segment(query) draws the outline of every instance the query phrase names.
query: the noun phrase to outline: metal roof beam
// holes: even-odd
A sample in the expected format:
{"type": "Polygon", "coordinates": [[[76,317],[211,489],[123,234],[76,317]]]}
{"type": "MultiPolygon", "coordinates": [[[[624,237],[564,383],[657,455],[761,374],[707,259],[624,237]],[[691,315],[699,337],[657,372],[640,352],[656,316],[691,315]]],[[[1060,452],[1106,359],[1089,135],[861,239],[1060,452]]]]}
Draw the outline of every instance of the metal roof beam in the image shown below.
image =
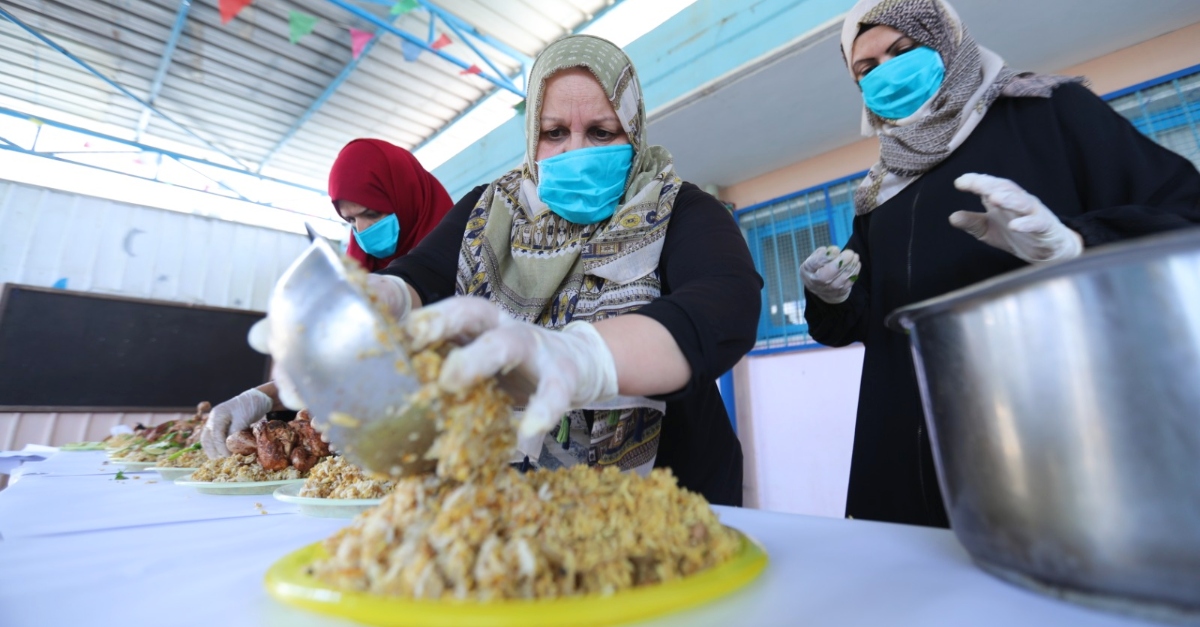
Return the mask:
{"type": "Polygon", "coordinates": [[[76,56],[46,36],[22,21],[4,8],[0,6],[0,17],[4,17],[29,34],[65,56],[87,71],[137,103],[144,109],[162,118],[192,137],[198,140],[207,147],[245,168],[238,171],[248,171],[248,166],[238,158],[204,138],[140,98],[98,70],[82,59],[76,56]]]}
{"type": "MultiPolygon", "coordinates": [[[[172,29],[167,41],[159,64],[153,79],[146,102],[150,104],[154,103],[160,91],[171,63],[172,57],[186,21],[191,4],[191,0],[181,0],[172,29]]],[[[149,109],[143,109],[136,128],[135,141],[141,141],[151,115],[149,109]]]]}
{"type": "MultiPolygon", "coordinates": [[[[415,45],[464,70],[469,70],[472,64],[438,49],[432,48],[432,40],[426,41],[417,36],[400,29],[375,15],[345,0],[326,0],[332,4],[338,6],[364,20],[373,24],[379,28],[415,45]]],[[[516,87],[510,79],[502,73],[494,76],[481,71],[477,76],[513,93],[523,98],[525,97],[524,91],[516,87]]]]}
{"type": "MultiPolygon", "coordinates": [[[[517,61],[524,66],[532,65],[533,58],[528,56],[502,41],[491,36],[479,32],[473,25],[454,14],[427,0],[418,0],[419,4],[430,13],[435,15],[449,26],[453,26],[480,41],[502,52],[517,61]]],[[[395,6],[395,0],[365,0],[371,3],[383,6],[395,6]]]]}
{"type": "Polygon", "coordinates": [[[304,124],[312,117],[350,76],[362,60],[366,58],[378,41],[379,37],[373,37],[366,45],[357,58],[352,59],[332,81],[328,84],[324,90],[296,120],[273,147],[268,152],[259,164],[256,172],[261,172],[275,156],[282,147],[293,138],[300,128],[304,124]]]}
{"type": "MultiPolygon", "coordinates": [[[[202,158],[194,157],[173,151],[146,145],[139,142],[109,135],[84,128],[44,118],[4,107],[0,107],[0,115],[6,115],[34,122],[38,125],[39,135],[42,126],[57,128],[136,148],[140,151],[172,158],[181,163],[189,162],[255,178],[260,180],[284,185],[324,195],[326,190],[314,188],[289,181],[265,176],[246,169],[213,162],[202,158]]],[[[18,151],[39,156],[52,157],[60,152],[66,154],[73,151],[53,151],[43,152],[34,150],[35,146],[30,149],[19,148],[18,151]]],[[[0,149],[7,148],[0,145],[0,149]]]]}

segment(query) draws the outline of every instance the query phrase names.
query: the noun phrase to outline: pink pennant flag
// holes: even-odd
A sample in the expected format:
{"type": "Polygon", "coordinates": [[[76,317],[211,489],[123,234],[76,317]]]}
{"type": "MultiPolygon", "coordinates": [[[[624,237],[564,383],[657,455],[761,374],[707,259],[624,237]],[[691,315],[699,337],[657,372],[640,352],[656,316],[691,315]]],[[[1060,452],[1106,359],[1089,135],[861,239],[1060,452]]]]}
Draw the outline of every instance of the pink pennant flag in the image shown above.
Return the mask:
{"type": "Polygon", "coordinates": [[[448,36],[444,33],[442,33],[439,38],[429,46],[435,50],[440,49],[451,44],[452,42],[448,36]]]}
{"type": "Polygon", "coordinates": [[[250,5],[253,0],[218,0],[221,23],[226,24],[235,18],[245,7],[250,5]]]}
{"type": "Polygon", "coordinates": [[[352,42],[352,55],[356,60],[360,55],[367,44],[375,36],[371,33],[351,27],[349,30],[352,42]]]}
{"type": "Polygon", "coordinates": [[[477,75],[481,74],[481,68],[474,64],[473,64],[468,68],[459,72],[460,75],[465,75],[472,74],[477,75]]]}

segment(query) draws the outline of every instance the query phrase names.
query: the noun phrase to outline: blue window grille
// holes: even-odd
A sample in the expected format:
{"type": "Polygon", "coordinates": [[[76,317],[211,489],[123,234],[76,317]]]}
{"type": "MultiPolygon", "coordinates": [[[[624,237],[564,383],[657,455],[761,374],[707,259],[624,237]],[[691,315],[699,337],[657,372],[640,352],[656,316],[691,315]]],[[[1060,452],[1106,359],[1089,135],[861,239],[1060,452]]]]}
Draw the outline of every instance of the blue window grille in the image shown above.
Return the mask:
{"type": "Polygon", "coordinates": [[[736,211],[735,216],[747,241],[758,272],[763,276],[765,285],[761,293],[762,303],[755,353],[818,346],[810,337],[804,318],[805,300],[798,267],[816,247],[832,245],[843,246],[850,237],[853,217],[853,192],[866,173],[860,173],[736,211]]]}
{"type": "Polygon", "coordinates": [[[1121,115],[1132,122],[1137,129],[1161,145],[1189,159],[1200,169],[1200,66],[1195,66],[1104,96],[1105,100],[1121,115]]]}

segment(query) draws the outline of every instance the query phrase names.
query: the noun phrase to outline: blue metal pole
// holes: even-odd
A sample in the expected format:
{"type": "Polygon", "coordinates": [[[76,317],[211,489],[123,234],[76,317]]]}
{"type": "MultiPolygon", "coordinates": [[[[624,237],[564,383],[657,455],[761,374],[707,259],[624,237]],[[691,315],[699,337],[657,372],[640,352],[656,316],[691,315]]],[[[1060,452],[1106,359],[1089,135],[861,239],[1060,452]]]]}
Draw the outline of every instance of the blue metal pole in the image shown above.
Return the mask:
{"type": "MultiPolygon", "coordinates": [[[[376,26],[381,29],[422,48],[427,51],[460,68],[466,70],[470,68],[470,64],[454,56],[432,47],[431,44],[412,34],[402,30],[364,9],[348,2],[347,0],[326,0],[329,2],[376,26]]],[[[480,73],[480,77],[523,98],[525,94],[520,90],[494,77],[480,73]]]]}
{"type": "Polygon", "coordinates": [[[485,63],[500,79],[509,91],[519,92],[519,90],[509,77],[505,74],[482,52],[478,48],[456,25],[443,19],[444,24],[466,45],[482,59],[485,63]]]}
{"type": "Polygon", "coordinates": [[[4,8],[0,6],[0,16],[4,17],[31,35],[65,56],[124,95],[136,102],[144,109],[154,113],[213,150],[244,167],[249,167],[240,160],[157,109],[105,75],[82,59],[73,54],[55,42],[23,22],[4,8]]]}
{"type": "MultiPolygon", "coordinates": [[[[26,149],[12,143],[8,145],[0,144],[0,149],[17,153],[29,155],[73,165],[85,167],[97,170],[154,182],[175,187],[228,199],[230,196],[174,183],[156,178],[152,178],[98,165],[65,159],[50,153],[39,152],[26,149]]],[[[329,218],[269,203],[260,202],[252,200],[245,201],[260,206],[304,216],[309,219],[322,220],[342,225],[345,223],[340,219],[329,218]]],[[[235,190],[229,190],[236,194],[235,190]]]]}
{"type": "Polygon", "coordinates": [[[474,26],[459,17],[432,3],[425,0],[418,0],[421,5],[432,14],[436,14],[440,18],[448,25],[456,26],[460,30],[485,43],[517,61],[523,65],[532,65],[533,59],[505,43],[491,36],[478,32],[474,26]]]}
{"type": "MultiPolygon", "coordinates": [[[[153,79],[147,99],[148,103],[153,104],[160,91],[171,63],[172,57],[183,29],[191,4],[191,0],[181,0],[177,15],[163,52],[160,62],[153,79]]],[[[148,124],[150,115],[149,111],[144,109],[138,121],[135,138],[136,141],[141,141],[145,129],[148,124]]]]}
{"type": "MultiPolygon", "coordinates": [[[[180,161],[188,161],[206,166],[257,178],[264,181],[278,183],[324,195],[326,190],[313,188],[288,181],[269,177],[258,174],[249,170],[221,164],[171,151],[146,145],[138,142],[100,133],[87,129],[55,121],[35,117],[25,113],[0,106],[0,114],[7,115],[27,120],[36,120],[39,125],[38,130],[40,135],[41,126],[49,126],[66,130],[133,147],[145,152],[167,156],[180,161]]],[[[35,142],[32,150],[26,152],[45,156],[53,153],[37,151],[35,142]]]]}
{"type": "Polygon", "coordinates": [[[259,164],[255,172],[261,172],[283,146],[293,138],[300,128],[304,124],[312,117],[350,76],[364,58],[368,55],[379,40],[378,36],[374,37],[367,44],[357,58],[351,60],[324,90],[296,120],[280,139],[270,150],[259,164]]]}

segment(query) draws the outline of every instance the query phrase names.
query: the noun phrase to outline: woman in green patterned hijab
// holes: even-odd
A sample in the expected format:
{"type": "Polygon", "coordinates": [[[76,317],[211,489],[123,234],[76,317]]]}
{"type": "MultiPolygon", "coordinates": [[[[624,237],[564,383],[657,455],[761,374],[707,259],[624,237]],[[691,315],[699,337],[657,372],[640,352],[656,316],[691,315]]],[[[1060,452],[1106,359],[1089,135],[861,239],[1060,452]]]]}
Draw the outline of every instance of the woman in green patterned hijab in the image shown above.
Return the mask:
{"type": "Polygon", "coordinates": [[[638,77],[628,56],[610,41],[576,34],[553,42],[536,60],[529,79],[525,163],[464,197],[429,239],[382,272],[407,281],[417,306],[454,296],[410,315],[406,324],[419,346],[449,337],[471,340],[448,355],[440,383],[453,391],[500,373],[523,406],[517,460],[547,469],[583,463],[647,472],[654,466],[670,466],[683,485],[718,503],[741,504],[741,451],[714,382],[754,345],[761,284],[740,231],[722,203],[677,176],[669,151],[646,140],[646,115],[638,77]]]}

